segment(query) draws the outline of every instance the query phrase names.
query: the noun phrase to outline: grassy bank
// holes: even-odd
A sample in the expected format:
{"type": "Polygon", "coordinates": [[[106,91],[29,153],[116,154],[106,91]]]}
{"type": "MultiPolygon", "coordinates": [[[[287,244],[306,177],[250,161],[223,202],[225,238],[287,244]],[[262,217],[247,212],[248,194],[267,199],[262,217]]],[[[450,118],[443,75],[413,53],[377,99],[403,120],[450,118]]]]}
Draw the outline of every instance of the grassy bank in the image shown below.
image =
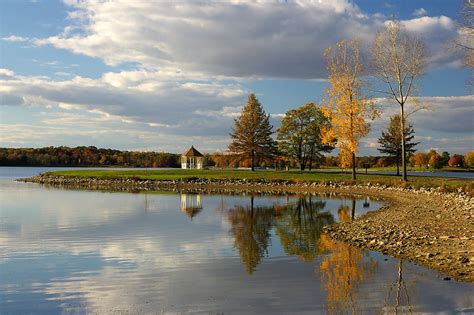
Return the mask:
{"type": "Polygon", "coordinates": [[[389,186],[410,186],[414,188],[425,187],[442,187],[448,191],[451,191],[459,188],[471,193],[474,191],[474,180],[466,179],[443,178],[437,177],[410,177],[408,183],[401,182],[400,177],[389,175],[373,175],[357,174],[357,181],[352,181],[350,174],[330,172],[270,171],[260,171],[252,172],[248,170],[188,170],[176,169],[174,170],[73,170],[49,172],[49,175],[102,178],[106,179],[121,178],[135,178],[145,180],[176,180],[186,178],[196,178],[221,180],[230,179],[265,180],[280,180],[300,182],[343,182],[348,184],[355,183],[361,184],[366,183],[377,183],[389,186]]]}

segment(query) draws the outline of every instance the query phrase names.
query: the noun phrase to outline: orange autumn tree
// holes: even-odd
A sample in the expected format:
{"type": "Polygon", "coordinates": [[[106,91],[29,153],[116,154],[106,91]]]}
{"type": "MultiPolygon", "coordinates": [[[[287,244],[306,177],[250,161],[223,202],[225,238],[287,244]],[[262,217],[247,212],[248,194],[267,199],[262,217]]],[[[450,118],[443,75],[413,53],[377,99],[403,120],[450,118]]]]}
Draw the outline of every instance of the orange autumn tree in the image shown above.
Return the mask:
{"type": "Polygon", "coordinates": [[[378,114],[372,100],[364,95],[362,81],[363,69],[360,51],[360,42],[357,40],[341,40],[335,46],[325,49],[325,56],[327,60],[328,79],[331,86],[326,90],[327,100],[322,108],[324,114],[331,122],[331,127],[322,129],[323,137],[323,142],[329,144],[336,144],[340,152],[342,166],[352,166],[352,178],[356,180],[356,163],[355,161],[360,139],[368,134],[370,130],[370,124],[366,121],[369,119],[373,120],[378,114]]]}

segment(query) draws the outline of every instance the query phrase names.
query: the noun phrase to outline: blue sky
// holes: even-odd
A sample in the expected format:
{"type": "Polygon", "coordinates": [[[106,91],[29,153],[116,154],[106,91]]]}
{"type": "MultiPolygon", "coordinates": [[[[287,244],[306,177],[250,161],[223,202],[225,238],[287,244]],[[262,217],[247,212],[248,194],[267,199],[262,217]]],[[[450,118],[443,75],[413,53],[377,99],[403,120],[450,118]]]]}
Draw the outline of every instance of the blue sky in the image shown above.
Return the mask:
{"type": "MultiPolygon", "coordinates": [[[[419,99],[431,106],[429,111],[417,113],[410,118],[415,128],[420,151],[434,149],[462,154],[473,149],[474,137],[474,99],[466,85],[471,71],[460,67],[462,55],[450,48],[450,41],[459,36],[458,15],[463,2],[452,0],[378,1],[373,0],[271,1],[188,2],[114,1],[26,1],[0,0],[0,129],[0,147],[39,147],[53,145],[91,145],[131,150],[151,150],[180,152],[192,144],[204,151],[225,150],[229,142],[228,132],[248,93],[255,92],[276,127],[285,111],[311,101],[320,102],[327,82],[322,50],[343,38],[358,37],[367,48],[374,35],[389,19],[399,19],[407,30],[426,40],[429,53],[427,73],[419,82],[419,99]]],[[[397,106],[384,105],[382,117],[373,122],[371,134],[361,141],[360,154],[378,154],[376,140],[391,114],[397,112],[397,106]]]]}

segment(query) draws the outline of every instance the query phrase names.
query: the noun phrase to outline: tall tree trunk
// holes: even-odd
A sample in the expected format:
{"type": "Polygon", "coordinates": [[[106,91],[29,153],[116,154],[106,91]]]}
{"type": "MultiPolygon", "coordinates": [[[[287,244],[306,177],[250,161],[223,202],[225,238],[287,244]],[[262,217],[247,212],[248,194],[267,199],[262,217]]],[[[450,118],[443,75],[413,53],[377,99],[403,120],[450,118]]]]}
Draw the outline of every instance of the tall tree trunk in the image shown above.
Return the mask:
{"type": "Polygon", "coordinates": [[[255,157],[255,153],[252,149],[251,156],[251,171],[254,171],[254,163],[255,157]]]}
{"type": "Polygon", "coordinates": [[[306,166],[306,160],[307,160],[305,155],[302,153],[302,149],[300,148],[299,162],[300,166],[300,171],[304,171],[306,166]]]}
{"type": "Polygon", "coordinates": [[[402,180],[404,181],[408,181],[407,176],[406,157],[406,148],[405,129],[404,104],[401,104],[401,130],[402,150],[401,154],[402,174],[402,180]]]}
{"type": "Polygon", "coordinates": [[[397,155],[396,158],[397,176],[401,175],[400,174],[400,166],[399,168],[400,164],[400,155],[397,155]]]}
{"type": "Polygon", "coordinates": [[[355,180],[356,180],[356,157],[355,153],[352,153],[352,179],[355,180]]]}

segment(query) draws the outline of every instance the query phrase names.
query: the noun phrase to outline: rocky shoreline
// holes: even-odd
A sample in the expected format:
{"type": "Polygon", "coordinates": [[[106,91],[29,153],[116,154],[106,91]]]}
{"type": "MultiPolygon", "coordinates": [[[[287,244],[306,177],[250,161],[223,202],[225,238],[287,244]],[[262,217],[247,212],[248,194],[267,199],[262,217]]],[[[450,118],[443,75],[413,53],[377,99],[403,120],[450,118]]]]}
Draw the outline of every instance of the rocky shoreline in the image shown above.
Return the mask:
{"type": "Polygon", "coordinates": [[[39,183],[47,186],[79,189],[125,191],[131,192],[164,190],[169,191],[200,191],[218,193],[262,193],[273,194],[296,193],[300,194],[313,193],[326,193],[367,195],[387,200],[388,205],[374,212],[370,212],[352,221],[325,227],[325,231],[331,238],[349,243],[354,246],[378,251],[389,255],[406,259],[447,274],[446,280],[452,278],[462,281],[474,282],[474,197],[460,191],[455,193],[446,193],[436,189],[423,189],[415,190],[410,188],[390,187],[378,184],[350,185],[342,183],[313,183],[307,182],[234,179],[230,180],[217,180],[193,178],[165,181],[143,180],[136,178],[111,179],[44,175],[21,179],[17,181],[39,183]]]}

